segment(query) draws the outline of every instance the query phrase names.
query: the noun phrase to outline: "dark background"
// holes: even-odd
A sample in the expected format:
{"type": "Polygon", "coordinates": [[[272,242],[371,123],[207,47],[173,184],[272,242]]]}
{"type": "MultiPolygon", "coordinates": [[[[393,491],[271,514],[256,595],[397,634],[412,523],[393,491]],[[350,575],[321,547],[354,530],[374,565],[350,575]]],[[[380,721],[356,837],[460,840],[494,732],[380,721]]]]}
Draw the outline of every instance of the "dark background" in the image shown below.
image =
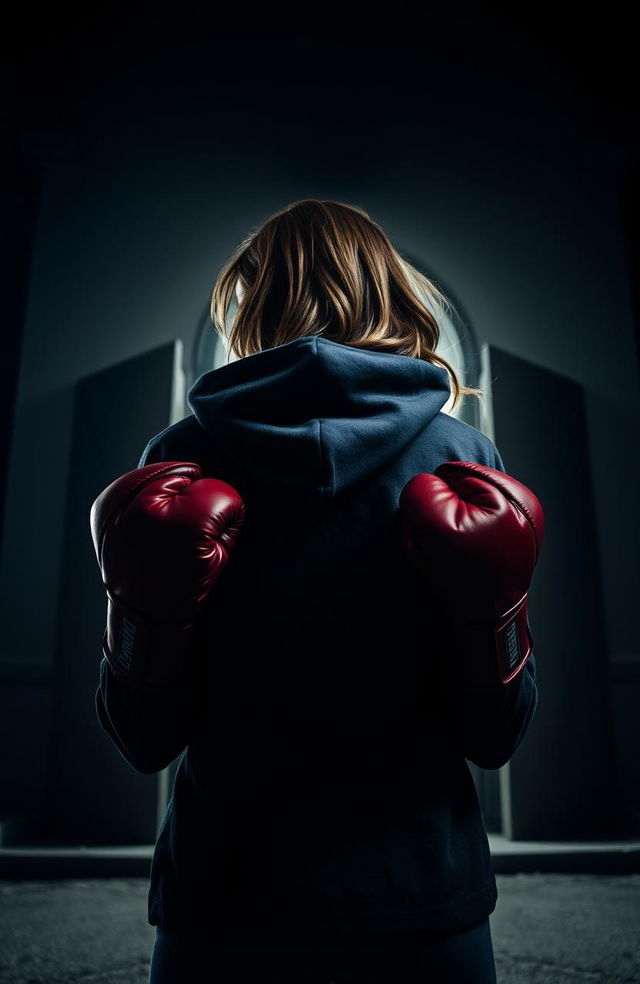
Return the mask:
{"type": "MultiPolygon", "coordinates": [[[[423,263],[464,310],[475,347],[485,343],[550,374],[584,407],[590,497],[585,508],[584,476],[569,465],[556,479],[587,512],[598,552],[597,593],[603,607],[604,633],[600,653],[618,793],[607,807],[611,834],[640,834],[637,700],[640,695],[637,484],[639,301],[639,139],[635,35],[622,5],[608,5],[592,17],[570,6],[426,5],[399,2],[376,9],[334,4],[295,8],[120,4],[79,9],[15,7],[9,11],[2,42],[3,211],[1,400],[3,553],[0,575],[0,677],[4,748],[10,748],[1,797],[7,844],[10,818],[39,815],[51,785],[51,728],[59,721],[60,613],[72,587],[64,568],[64,520],[70,486],[83,464],[73,457],[74,405],[89,377],[179,338],[186,368],[192,367],[204,309],[218,269],[243,236],[287,202],[308,197],[332,198],[364,206],[400,249],[423,263]]],[[[566,404],[547,397],[541,425],[562,469],[564,430],[554,431],[553,414],[566,404]]],[[[576,703],[587,690],[575,652],[560,700],[576,703]]],[[[529,407],[545,399],[545,383],[530,382],[529,407]]]]}

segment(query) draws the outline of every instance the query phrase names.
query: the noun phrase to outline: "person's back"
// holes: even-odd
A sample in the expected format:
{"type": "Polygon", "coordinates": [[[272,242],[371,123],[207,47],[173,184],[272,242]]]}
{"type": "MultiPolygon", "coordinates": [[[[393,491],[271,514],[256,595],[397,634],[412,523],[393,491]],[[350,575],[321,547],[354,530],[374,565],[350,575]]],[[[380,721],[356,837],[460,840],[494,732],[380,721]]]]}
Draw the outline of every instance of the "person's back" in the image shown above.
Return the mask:
{"type": "Polygon", "coordinates": [[[150,708],[143,697],[126,697],[131,743],[115,722],[126,701],[104,662],[97,699],[102,726],[116,732],[124,755],[141,772],[161,769],[184,749],[154,855],[149,898],[149,922],[169,932],[185,932],[219,944],[410,940],[460,933],[486,921],[498,898],[486,833],[467,758],[488,769],[506,763],[524,734],[537,704],[534,657],[510,685],[479,693],[452,685],[446,629],[436,600],[406,561],[399,533],[398,501],[412,475],[434,472],[445,461],[474,462],[505,471],[494,444],[476,429],[441,411],[451,393],[446,369],[425,359],[350,344],[310,333],[201,375],[188,394],[192,414],[151,438],[138,463],[195,461],[206,475],[233,485],[247,511],[231,560],[209,596],[198,625],[198,679],[150,708]]]}

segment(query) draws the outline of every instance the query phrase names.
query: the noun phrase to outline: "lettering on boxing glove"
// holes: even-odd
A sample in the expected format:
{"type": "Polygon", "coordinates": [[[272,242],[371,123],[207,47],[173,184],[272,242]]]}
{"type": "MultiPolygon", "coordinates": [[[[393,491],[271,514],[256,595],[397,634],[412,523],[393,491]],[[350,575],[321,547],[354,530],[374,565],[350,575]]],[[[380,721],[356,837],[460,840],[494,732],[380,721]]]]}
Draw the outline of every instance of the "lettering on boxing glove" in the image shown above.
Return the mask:
{"type": "Polygon", "coordinates": [[[135,644],[136,626],[131,622],[125,616],[122,621],[120,645],[116,658],[122,669],[126,672],[130,672],[133,659],[135,644]]]}

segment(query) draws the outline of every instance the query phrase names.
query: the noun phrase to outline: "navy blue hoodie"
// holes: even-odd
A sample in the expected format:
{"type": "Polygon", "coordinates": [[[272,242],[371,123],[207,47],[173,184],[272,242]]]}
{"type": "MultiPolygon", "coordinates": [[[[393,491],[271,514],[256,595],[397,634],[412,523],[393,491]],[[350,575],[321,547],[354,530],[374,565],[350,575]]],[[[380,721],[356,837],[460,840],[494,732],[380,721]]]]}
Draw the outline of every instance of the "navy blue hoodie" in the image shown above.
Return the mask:
{"type": "MultiPolygon", "coordinates": [[[[398,498],[407,480],[448,460],[474,461],[505,470],[494,444],[477,429],[441,411],[450,394],[446,370],[418,359],[349,347],[314,334],[201,374],[188,393],[190,415],[150,439],[138,464],[175,460],[199,462],[205,474],[230,482],[246,501],[246,518],[235,551],[209,597],[199,623],[199,655],[183,686],[156,697],[127,691],[102,660],[96,702],[100,722],[132,767],[144,773],[158,772],[183,752],[154,852],[149,899],[149,923],[203,933],[222,942],[306,940],[456,931],[485,919],[498,898],[486,832],[467,760],[492,770],[508,762],[531,721],[538,699],[534,656],[511,685],[478,691],[467,685],[459,664],[453,665],[435,601],[404,559],[398,535],[398,498]]],[[[492,659],[489,634],[469,658],[492,659]]]]}

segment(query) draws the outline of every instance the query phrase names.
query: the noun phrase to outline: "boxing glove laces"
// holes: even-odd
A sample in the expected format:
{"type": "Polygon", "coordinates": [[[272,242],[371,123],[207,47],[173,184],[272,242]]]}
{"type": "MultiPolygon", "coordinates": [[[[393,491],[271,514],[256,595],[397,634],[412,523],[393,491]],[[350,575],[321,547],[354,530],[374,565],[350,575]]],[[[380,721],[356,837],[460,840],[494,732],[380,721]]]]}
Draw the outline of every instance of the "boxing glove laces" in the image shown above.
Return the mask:
{"type": "Polygon", "coordinates": [[[245,517],[245,506],[238,492],[224,481],[203,476],[200,466],[191,462],[162,462],[144,466],[122,475],[105,488],[94,501],[90,513],[91,534],[107,597],[107,622],[102,641],[102,652],[114,674],[133,688],[168,688],[181,677],[188,660],[199,615],[212,588],[229,560],[245,517]]]}
{"type": "Polygon", "coordinates": [[[521,672],[532,652],[533,641],[527,611],[528,591],[543,539],[544,517],[542,506],[535,494],[521,482],[499,470],[472,462],[447,461],[431,473],[416,474],[403,488],[399,500],[400,533],[405,554],[429,591],[445,621],[452,650],[459,656],[458,673],[464,675],[463,683],[472,686],[508,684],[521,672]],[[490,661],[478,654],[478,640],[489,639],[490,661]]]}

